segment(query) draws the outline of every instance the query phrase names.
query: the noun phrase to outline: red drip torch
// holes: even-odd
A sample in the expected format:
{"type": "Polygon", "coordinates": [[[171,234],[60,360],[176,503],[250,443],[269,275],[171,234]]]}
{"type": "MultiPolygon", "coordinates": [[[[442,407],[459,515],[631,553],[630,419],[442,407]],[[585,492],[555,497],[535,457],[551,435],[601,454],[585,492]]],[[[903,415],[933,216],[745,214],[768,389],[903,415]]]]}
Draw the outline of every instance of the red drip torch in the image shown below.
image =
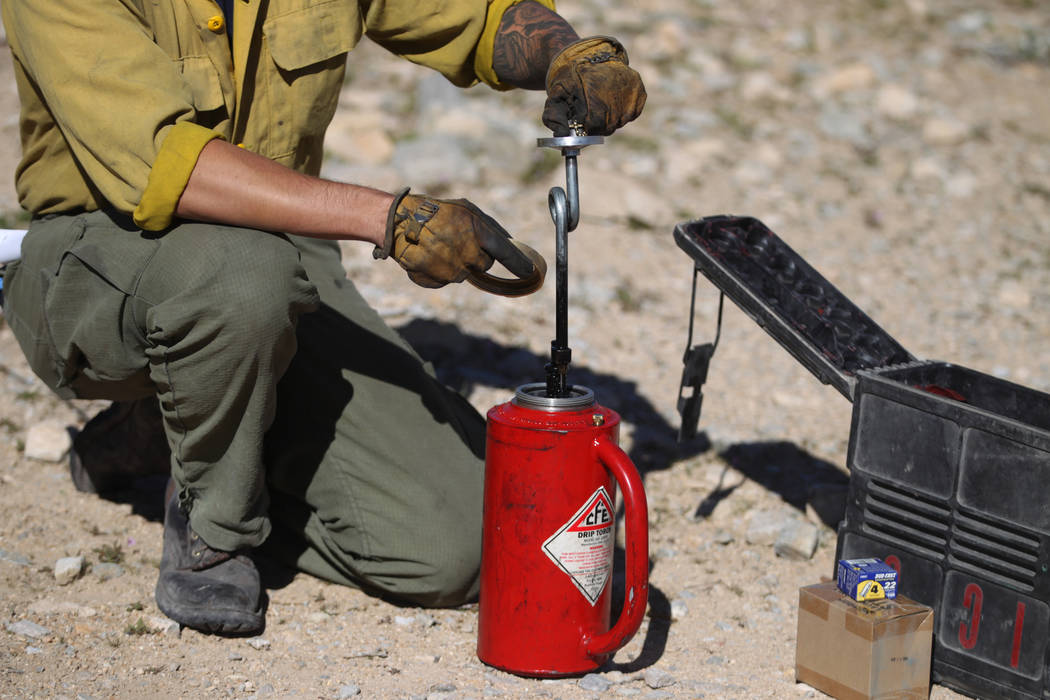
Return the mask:
{"type": "Polygon", "coordinates": [[[539,139],[538,146],[560,149],[565,159],[567,192],[558,186],[550,190],[549,205],[556,230],[556,331],[544,382],[519,386],[513,399],[488,411],[478,657],[486,664],[523,676],[552,677],[582,674],[599,668],[637,632],[646,610],[648,591],[648,520],[644,487],[635,466],[617,444],[620,419],[615,412],[597,404],[590,388],[567,384],[566,376],[572,353],[567,343],[567,233],[576,227],[579,217],[577,157],[583,147],[603,143],[603,137],[579,135],[539,139]],[[625,509],[626,582],[623,609],[615,626],[611,626],[611,587],[617,483],[623,492],[625,509]]]}

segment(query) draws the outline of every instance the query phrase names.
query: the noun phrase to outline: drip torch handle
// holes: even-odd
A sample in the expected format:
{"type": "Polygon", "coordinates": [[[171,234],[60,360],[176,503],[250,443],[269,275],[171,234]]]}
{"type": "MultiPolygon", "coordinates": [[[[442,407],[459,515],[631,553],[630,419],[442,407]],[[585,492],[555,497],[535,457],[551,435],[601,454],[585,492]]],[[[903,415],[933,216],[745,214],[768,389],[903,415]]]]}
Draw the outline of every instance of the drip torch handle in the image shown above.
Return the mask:
{"type": "Polygon", "coordinates": [[[607,632],[585,640],[586,652],[592,657],[600,657],[611,653],[627,644],[638,630],[644,618],[648,599],[648,574],[649,570],[647,501],[641,477],[631,460],[623,450],[605,435],[600,435],[595,441],[598,459],[615,477],[624,497],[625,515],[626,582],[623,608],[617,623],[607,632]]]}
{"type": "Polygon", "coordinates": [[[470,273],[467,278],[468,282],[477,288],[493,294],[509,297],[523,296],[531,294],[541,288],[544,282],[547,269],[546,261],[538,252],[525,244],[515,239],[511,239],[511,243],[532,262],[533,266],[532,272],[527,276],[519,278],[507,278],[497,277],[488,273],[470,273]]]}

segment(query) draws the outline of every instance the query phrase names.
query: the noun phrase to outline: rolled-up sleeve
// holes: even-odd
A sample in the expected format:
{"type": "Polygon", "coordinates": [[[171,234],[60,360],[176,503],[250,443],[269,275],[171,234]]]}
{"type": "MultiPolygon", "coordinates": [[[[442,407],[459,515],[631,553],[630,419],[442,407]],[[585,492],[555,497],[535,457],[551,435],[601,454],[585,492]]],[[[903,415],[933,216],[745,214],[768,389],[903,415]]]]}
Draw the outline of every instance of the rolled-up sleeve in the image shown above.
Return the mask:
{"type": "MultiPolygon", "coordinates": [[[[495,38],[505,10],[523,0],[444,0],[428,3],[419,3],[413,0],[376,0],[369,5],[366,17],[366,33],[371,39],[396,55],[439,71],[455,85],[463,87],[482,82],[496,89],[508,89],[512,87],[501,83],[492,67],[495,38]]],[[[553,0],[534,0],[549,9],[554,10],[553,0]]]]}
{"type": "Polygon", "coordinates": [[[85,177],[112,207],[134,215],[141,226],[158,229],[170,224],[173,213],[202,147],[219,133],[193,124],[195,113],[191,89],[184,82],[178,64],[155,43],[144,20],[130,0],[3,0],[4,22],[11,50],[56,124],[85,177]]]}

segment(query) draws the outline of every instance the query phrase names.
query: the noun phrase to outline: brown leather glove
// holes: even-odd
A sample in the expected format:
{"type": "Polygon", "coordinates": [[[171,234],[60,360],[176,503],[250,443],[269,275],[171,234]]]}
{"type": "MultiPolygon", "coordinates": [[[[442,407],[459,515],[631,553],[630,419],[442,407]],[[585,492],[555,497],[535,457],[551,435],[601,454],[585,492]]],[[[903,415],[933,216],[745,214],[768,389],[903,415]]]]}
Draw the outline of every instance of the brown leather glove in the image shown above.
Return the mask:
{"type": "Polygon", "coordinates": [[[628,66],[628,59],[625,49],[617,40],[610,37],[598,36],[580,40],[563,49],[551,62],[546,77],[547,99],[542,117],[544,124],[558,136],[570,135],[577,124],[588,135],[607,135],[640,115],[646,99],[646,92],[639,74],[628,66]]]}
{"type": "Polygon", "coordinates": [[[523,277],[533,272],[533,263],[511,243],[511,237],[496,221],[466,199],[443,200],[420,195],[409,195],[407,188],[397,195],[388,213],[385,243],[373,252],[374,258],[381,259],[392,256],[408,273],[410,279],[421,286],[431,288],[441,287],[450,282],[461,282],[472,272],[486,272],[496,259],[514,274],[523,277]]]}

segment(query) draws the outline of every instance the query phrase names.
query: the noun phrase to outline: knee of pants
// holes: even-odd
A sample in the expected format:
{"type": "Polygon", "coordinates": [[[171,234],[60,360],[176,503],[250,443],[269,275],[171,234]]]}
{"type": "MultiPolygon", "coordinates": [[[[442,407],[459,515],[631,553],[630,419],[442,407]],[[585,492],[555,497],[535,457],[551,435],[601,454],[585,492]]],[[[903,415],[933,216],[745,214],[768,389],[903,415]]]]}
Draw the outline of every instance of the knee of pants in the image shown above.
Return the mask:
{"type": "Polygon", "coordinates": [[[443,528],[439,516],[429,518],[430,528],[425,532],[421,531],[402,533],[392,541],[377,544],[386,547],[386,551],[373,551],[373,556],[355,560],[352,565],[362,586],[391,599],[426,607],[451,607],[461,605],[476,599],[479,586],[481,553],[480,512],[477,523],[460,521],[443,528]]]}
{"type": "Polygon", "coordinates": [[[296,247],[282,236],[254,230],[190,224],[183,226],[169,234],[183,236],[177,244],[163,246],[151,266],[150,294],[159,289],[164,302],[155,308],[167,331],[189,321],[199,323],[201,318],[207,318],[215,329],[220,329],[227,344],[264,344],[274,341],[291,328],[299,314],[315,309],[318,301],[316,288],[307,278],[296,247]]]}
{"type": "Polygon", "coordinates": [[[411,594],[409,598],[413,603],[428,607],[453,607],[468,603],[477,599],[480,581],[480,567],[481,557],[480,540],[475,544],[462,543],[459,552],[451,552],[435,565],[432,573],[420,580],[419,590],[411,594]]]}

